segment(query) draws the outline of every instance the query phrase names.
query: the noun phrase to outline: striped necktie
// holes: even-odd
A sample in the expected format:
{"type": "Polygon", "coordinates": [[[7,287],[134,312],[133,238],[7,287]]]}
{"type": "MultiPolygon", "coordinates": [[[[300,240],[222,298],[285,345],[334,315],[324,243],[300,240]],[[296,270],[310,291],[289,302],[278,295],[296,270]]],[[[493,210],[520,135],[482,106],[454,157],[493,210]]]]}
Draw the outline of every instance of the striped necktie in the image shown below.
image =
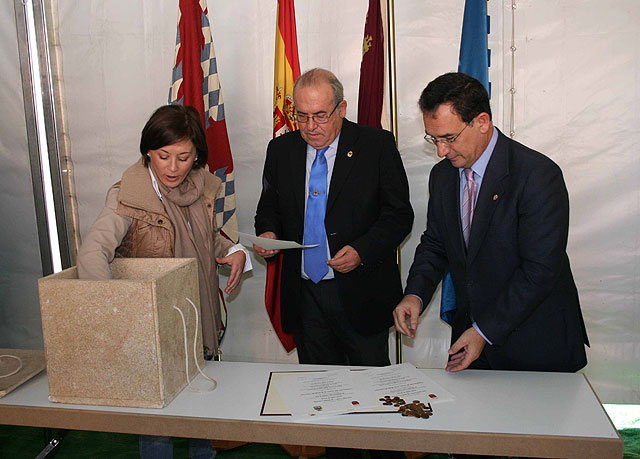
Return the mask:
{"type": "Polygon", "coordinates": [[[462,221],[463,235],[466,247],[468,246],[469,240],[470,230],[473,218],[476,198],[476,183],[474,179],[474,171],[470,168],[465,168],[464,172],[466,179],[466,183],[463,192],[462,221]]]}

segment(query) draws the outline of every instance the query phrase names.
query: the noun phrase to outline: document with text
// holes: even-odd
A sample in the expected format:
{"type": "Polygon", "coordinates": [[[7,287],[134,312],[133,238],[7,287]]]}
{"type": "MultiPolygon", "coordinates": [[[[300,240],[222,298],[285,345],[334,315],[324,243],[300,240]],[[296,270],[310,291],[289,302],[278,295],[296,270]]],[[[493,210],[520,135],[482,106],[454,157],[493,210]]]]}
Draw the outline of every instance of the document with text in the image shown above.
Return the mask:
{"type": "Polygon", "coordinates": [[[289,414],[300,420],[321,416],[328,416],[351,413],[384,412],[397,412],[402,405],[413,403],[440,403],[454,400],[454,396],[432,380],[423,372],[408,363],[361,370],[344,368],[325,371],[309,371],[278,373],[273,373],[265,395],[265,401],[262,414],[289,414]]]}

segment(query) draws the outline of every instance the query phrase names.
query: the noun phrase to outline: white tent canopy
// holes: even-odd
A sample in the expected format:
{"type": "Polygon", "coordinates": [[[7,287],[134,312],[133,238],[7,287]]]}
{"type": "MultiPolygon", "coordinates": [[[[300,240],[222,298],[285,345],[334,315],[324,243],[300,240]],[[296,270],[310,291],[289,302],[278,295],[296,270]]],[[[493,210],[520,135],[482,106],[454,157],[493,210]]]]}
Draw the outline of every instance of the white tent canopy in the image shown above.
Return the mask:
{"type": "MultiPolygon", "coordinates": [[[[603,402],[640,403],[640,356],[639,257],[640,193],[636,172],[640,172],[640,109],[640,50],[638,46],[640,3],[634,0],[612,2],[584,1],[519,0],[515,12],[514,130],[517,140],[550,156],[563,169],[571,200],[569,252],[591,343],[586,372],[603,402]]],[[[167,102],[176,34],[177,0],[62,0],[57,4],[65,100],[82,236],[102,209],[106,191],[138,157],[139,132],[153,109],[167,102]]],[[[239,230],[251,234],[266,146],[271,137],[276,0],[208,0],[208,4],[235,170],[239,230]]],[[[0,183],[4,192],[3,214],[15,216],[0,224],[3,243],[1,277],[10,294],[3,294],[0,347],[35,347],[40,346],[37,297],[33,283],[38,270],[24,266],[23,257],[38,260],[34,229],[26,229],[34,210],[29,185],[22,174],[28,162],[12,5],[1,3],[2,98],[0,148],[5,162],[0,183]]],[[[405,0],[395,3],[399,125],[398,142],[409,178],[416,219],[411,235],[402,247],[402,272],[405,279],[417,241],[426,224],[427,176],[437,157],[422,139],[424,129],[416,102],[423,87],[439,74],[456,70],[464,4],[463,0],[405,0]]],[[[296,10],[301,70],[319,66],[333,70],[344,84],[348,118],[355,121],[362,35],[368,1],[297,0],[296,10]]],[[[229,328],[222,347],[224,360],[279,362],[296,362],[295,352],[287,356],[272,330],[264,306],[265,263],[254,256],[254,270],[228,300],[229,328]]],[[[512,1],[489,1],[492,101],[495,123],[506,134],[510,133],[512,59],[512,1]]],[[[450,330],[438,317],[439,297],[434,298],[414,340],[405,340],[404,359],[422,367],[444,367],[450,330]]]]}

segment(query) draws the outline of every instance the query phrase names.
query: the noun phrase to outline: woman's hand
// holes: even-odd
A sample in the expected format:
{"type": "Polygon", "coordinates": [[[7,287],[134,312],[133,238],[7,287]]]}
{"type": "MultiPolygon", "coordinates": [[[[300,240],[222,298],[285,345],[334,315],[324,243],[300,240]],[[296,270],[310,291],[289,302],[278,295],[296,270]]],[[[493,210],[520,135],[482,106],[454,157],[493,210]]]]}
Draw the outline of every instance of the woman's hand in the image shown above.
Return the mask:
{"type": "Polygon", "coordinates": [[[229,266],[230,272],[226,288],[224,290],[227,294],[231,293],[238,285],[244,268],[246,256],[242,249],[222,258],[216,258],[216,262],[219,264],[224,264],[229,266]]]}

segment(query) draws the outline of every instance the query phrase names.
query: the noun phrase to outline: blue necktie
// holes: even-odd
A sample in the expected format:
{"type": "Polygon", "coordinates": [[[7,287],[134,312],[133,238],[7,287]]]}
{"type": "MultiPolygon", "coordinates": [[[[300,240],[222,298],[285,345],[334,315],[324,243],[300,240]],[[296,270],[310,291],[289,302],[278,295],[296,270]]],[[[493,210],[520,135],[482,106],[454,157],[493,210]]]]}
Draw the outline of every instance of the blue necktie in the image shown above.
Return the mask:
{"type": "Polygon", "coordinates": [[[320,282],[328,272],[326,240],[326,232],[324,224],[327,200],[327,178],[328,168],[325,156],[328,146],[320,150],[316,150],[316,157],[312,165],[309,178],[309,184],[304,229],[304,245],[318,244],[318,247],[304,249],[304,270],[308,277],[315,283],[320,282]]]}

